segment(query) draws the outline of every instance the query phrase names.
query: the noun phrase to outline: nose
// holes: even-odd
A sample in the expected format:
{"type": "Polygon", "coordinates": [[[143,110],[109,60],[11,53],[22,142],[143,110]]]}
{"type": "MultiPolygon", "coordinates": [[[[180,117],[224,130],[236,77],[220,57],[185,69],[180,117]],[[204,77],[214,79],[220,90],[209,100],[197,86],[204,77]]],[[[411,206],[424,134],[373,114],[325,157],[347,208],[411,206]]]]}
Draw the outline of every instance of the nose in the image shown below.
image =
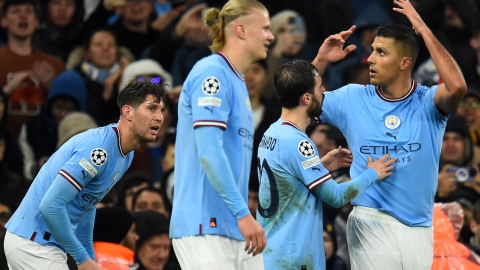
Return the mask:
{"type": "Polygon", "coordinates": [[[267,39],[269,41],[273,41],[274,39],[274,37],[270,30],[267,32],[269,33],[267,39]]]}
{"type": "Polygon", "coordinates": [[[368,58],[367,61],[369,64],[374,64],[374,60],[373,57],[374,59],[373,54],[375,53],[372,52],[368,58]]]}

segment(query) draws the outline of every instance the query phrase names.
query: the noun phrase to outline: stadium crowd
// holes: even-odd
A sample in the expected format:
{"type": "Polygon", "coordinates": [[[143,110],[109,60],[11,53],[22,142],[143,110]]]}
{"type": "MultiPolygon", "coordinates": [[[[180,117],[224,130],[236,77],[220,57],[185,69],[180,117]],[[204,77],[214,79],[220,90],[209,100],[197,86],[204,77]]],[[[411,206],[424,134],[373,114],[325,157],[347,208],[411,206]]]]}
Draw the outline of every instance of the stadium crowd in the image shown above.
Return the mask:
{"type": "MultiPolygon", "coordinates": [[[[3,250],[4,226],[19,205],[32,181],[50,156],[71,137],[89,129],[117,122],[120,114],[117,102],[118,93],[130,82],[146,80],[165,85],[169,98],[157,139],[137,149],[131,167],[117,185],[98,204],[93,237],[98,266],[104,270],[117,264],[122,269],[180,269],[168,237],[173,198],[175,144],[177,120],[177,106],[183,82],[196,62],[210,54],[208,28],[202,22],[206,7],[222,7],[225,0],[1,0],[0,54],[0,243],[3,250]]],[[[352,83],[369,84],[369,65],[367,61],[377,26],[396,23],[409,26],[406,18],[392,11],[393,0],[260,0],[270,12],[272,33],[275,37],[266,59],[252,64],[244,74],[253,113],[255,131],[248,203],[251,213],[255,217],[258,204],[257,148],[265,131],[280,117],[281,107],[275,97],[273,76],[280,65],[294,59],[313,60],[324,38],[354,26],[358,27],[346,44],[355,44],[357,49],[341,61],[329,66],[323,77],[323,84],[327,91],[352,83]]],[[[442,147],[436,202],[444,203],[457,202],[463,208],[464,218],[458,240],[480,256],[480,172],[480,103],[480,0],[410,0],[424,21],[460,66],[469,88],[459,108],[448,121],[442,147]],[[463,182],[453,169],[466,168],[472,179],[463,182]]],[[[346,238],[346,222],[353,205],[349,204],[337,209],[324,203],[324,243],[327,269],[350,269],[346,238]]],[[[340,146],[348,148],[345,137],[337,128],[324,124],[312,124],[305,130],[318,149],[320,157],[340,146]]],[[[420,43],[420,51],[413,75],[416,82],[429,87],[442,82],[424,44],[420,43]]],[[[331,173],[338,183],[350,180],[348,167],[331,173]]],[[[0,270],[8,269],[4,253],[0,251],[0,270]]],[[[76,269],[76,263],[70,258],[72,269],[76,269]]]]}

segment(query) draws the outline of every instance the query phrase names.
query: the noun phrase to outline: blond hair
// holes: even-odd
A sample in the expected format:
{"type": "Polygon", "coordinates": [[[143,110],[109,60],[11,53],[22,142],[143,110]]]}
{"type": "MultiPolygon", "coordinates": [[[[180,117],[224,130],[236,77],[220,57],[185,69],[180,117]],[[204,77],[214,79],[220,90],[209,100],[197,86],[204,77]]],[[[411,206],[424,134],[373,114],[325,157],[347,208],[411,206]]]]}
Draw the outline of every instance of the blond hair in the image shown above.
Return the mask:
{"type": "Polygon", "coordinates": [[[215,8],[210,8],[206,13],[205,18],[205,22],[210,28],[210,34],[209,34],[213,41],[211,46],[209,46],[213,53],[217,52],[221,50],[225,44],[225,37],[224,30],[227,25],[238,18],[246,15],[250,13],[250,9],[255,8],[267,10],[263,4],[255,0],[229,0],[223,7],[221,11],[215,8]]]}

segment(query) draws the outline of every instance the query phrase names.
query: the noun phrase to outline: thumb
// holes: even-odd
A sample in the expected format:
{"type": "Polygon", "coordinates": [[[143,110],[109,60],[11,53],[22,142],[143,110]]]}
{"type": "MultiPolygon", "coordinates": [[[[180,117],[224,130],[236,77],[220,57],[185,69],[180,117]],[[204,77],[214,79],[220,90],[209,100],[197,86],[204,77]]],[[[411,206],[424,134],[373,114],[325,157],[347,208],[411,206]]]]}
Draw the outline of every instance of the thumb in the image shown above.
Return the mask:
{"type": "Polygon", "coordinates": [[[373,159],[369,154],[368,159],[368,163],[373,162],[373,159]]]}

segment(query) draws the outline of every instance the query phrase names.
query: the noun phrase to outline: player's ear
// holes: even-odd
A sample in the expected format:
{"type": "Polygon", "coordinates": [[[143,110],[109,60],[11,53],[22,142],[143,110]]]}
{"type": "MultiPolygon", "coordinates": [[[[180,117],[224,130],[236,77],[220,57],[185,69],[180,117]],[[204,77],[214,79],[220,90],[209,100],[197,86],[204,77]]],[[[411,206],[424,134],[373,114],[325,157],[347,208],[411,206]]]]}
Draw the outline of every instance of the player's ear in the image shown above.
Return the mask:
{"type": "Polygon", "coordinates": [[[402,71],[406,70],[412,66],[413,62],[411,58],[409,57],[402,57],[402,62],[400,68],[402,71]]]}
{"type": "Polygon", "coordinates": [[[129,122],[132,121],[133,113],[133,107],[132,107],[129,105],[125,104],[122,108],[122,115],[125,119],[129,121],[129,122]]]}
{"type": "Polygon", "coordinates": [[[311,98],[309,94],[310,93],[304,93],[301,97],[301,104],[302,102],[306,105],[309,105],[311,102],[311,98]]]}
{"type": "Polygon", "coordinates": [[[246,38],[245,29],[245,25],[242,23],[238,23],[234,26],[235,30],[234,28],[236,34],[240,39],[244,40],[246,38]]]}

